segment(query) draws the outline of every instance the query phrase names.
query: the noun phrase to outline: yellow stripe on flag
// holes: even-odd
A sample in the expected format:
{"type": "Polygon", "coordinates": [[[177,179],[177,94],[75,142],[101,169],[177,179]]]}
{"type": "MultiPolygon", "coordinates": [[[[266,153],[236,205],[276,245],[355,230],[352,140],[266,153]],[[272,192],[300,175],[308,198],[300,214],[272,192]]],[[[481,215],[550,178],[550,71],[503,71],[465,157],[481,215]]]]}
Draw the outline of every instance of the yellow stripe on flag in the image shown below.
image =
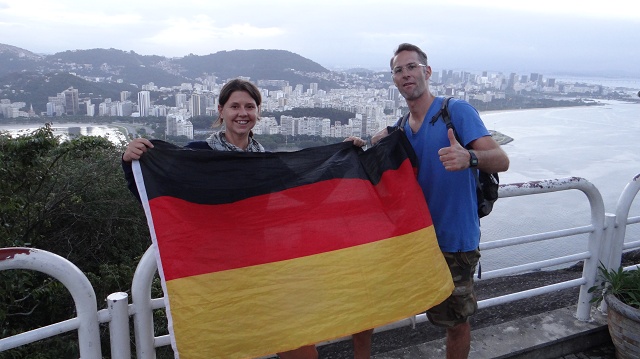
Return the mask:
{"type": "Polygon", "coordinates": [[[391,323],[422,312],[446,299],[454,288],[448,268],[437,244],[433,226],[409,234],[359,246],[295,259],[178,279],[167,282],[167,289],[172,294],[169,299],[173,322],[173,328],[181,358],[251,358],[287,350],[391,323]]]}

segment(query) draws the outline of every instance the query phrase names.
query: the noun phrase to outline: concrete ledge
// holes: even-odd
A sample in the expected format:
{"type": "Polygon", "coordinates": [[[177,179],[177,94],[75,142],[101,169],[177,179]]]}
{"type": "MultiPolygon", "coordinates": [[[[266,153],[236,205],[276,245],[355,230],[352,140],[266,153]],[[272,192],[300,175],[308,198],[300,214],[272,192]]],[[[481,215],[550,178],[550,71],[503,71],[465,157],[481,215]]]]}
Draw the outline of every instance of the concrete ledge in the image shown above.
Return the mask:
{"type": "MultiPolygon", "coordinates": [[[[574,314],[577,307],[573,306],[533,316],[522,318],[501,324],[472,331],[472,340],[469,358],[478,359],[490,358],[535,359],[550,359],[586,350],[593,347],[603,345],[611,342],[608,332],[606,321],[606,317],[596,310],[592,310],[592,321],[584,322],[575,319],[574,314]]],[[[392,359],[445,358],[445,338],[434,341],[375,355],[373,359],[392,359]]]]}

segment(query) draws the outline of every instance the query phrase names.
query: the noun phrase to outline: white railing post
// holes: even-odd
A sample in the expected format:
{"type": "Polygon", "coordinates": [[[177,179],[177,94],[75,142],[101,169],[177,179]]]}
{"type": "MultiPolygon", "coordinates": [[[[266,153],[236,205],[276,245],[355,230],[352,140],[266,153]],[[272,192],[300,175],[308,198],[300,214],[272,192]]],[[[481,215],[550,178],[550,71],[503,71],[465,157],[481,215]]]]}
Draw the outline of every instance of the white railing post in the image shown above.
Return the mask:
{"type": "Polygon", "coordinates": [[[625,187],[618,200],[616,207],[616,219],[615,228],[616,228],[611,246],[612,246],[610,254],[608,258],[608,269],[617,269],[621,264],[622,255],[630,209],[632,203],[640,190],[640,174],[637,174],[625,187]]]}
{"type": "Polygon", "coordinates": [[[121,292],[111,293],[107,298],[107,303],[110,316],[109,329],[110,337],[111,359],[131,359],[130,335],[129,324],[128,301],[128,297],[127,293],[121,292]]]}
{"type": "Polygon", "coordinates": [[[615,214],[607,213],[605,215],[605,229],[604,240],[602,244],[601,251],[600,260],[601,264],[608,268],[610,264],[610,259],[615,251],[614,249],[615,245],[614,246],[615,235],[617,230],[616,225],[617,220],[615,214]]]}
{"type": "Polygon", "coordinates": [[[153,308],[151,302],[151,287],[157,268],[156,260],[154,252],[155,248],[152,244],[147,250],[142,257],[136,269],[132,283],[132,296],[134,331],[136,346],[136,357],[139,359],[147,359],[156,357],[154,341],[153,308]]]}
{"type": "MultiPolygon", "coordinates": [[[[613,252],[614,252],[613,247],[614,247],[613,243],[616,230],[616,215],[609,213],[605,213],[605,228],[604,239],[601,244],[601,253],[599,257],[600,259],[598,266],[603,265],[607,268],[609,268],[609,262],[613,252]]],[[[605,314],[607,306],[605,301],[602,301],[598,309],[605,314]]],[[[599,271],[597,271],[594,282],[598,280],[599,271]]]]}
{"type": "Polygon", "coordinates": [[[582,278],[586,282],[580,286],[580,290],[576,312],[576,319],[583,321],[587,321],[591,320],[591,302],[592,295],[588,290],[594,285],[598,266],[601,259],[600,252],[604,239],[605,217],[604,203],[601,194],[593,184],[588,182],[588,191],[585,187],[582,191],[586,194],[590,204],[591,212],[591,221],[594,231],[590,233],[588,241],[588,251],[591,256],[584,261],[582,278]]]}
{"type": "MultiPolygon", "coordinates": [[[[65,258],[49,252],[32,248],[1,248],[0,253],[0,270],[17,269],[34,270],[49,275],[62,283],[69,291],[74,301],[77,314],[72,327],[78,331],[78,340],[80,356],[84,359],[98,359],[102,357],[101,352],[97,306],[95,292],[89,281],[79,268],[65,258]]],[[[32,330],[37,334],[23,333],[14,340],[10,337],[0,341],[0,351],[10,349],[48,337],[39,335],[45,331],[32,330]]]]}

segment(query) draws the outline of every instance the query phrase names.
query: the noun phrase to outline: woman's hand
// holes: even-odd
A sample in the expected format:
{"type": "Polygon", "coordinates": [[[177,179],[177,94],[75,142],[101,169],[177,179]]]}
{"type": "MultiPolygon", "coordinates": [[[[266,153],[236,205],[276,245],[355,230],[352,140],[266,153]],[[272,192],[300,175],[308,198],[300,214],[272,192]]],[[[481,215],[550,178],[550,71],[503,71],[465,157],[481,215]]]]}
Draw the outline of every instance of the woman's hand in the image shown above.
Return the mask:
{"type": "Polygon", "coordinates": [[[126,162],[130,162],[133,160],[139,160],[143,153],[144,153],[150,148],[154,147],[152,143],[148,139],[142,138],[136,138],[129,143],[121,159],[126,162]]]}

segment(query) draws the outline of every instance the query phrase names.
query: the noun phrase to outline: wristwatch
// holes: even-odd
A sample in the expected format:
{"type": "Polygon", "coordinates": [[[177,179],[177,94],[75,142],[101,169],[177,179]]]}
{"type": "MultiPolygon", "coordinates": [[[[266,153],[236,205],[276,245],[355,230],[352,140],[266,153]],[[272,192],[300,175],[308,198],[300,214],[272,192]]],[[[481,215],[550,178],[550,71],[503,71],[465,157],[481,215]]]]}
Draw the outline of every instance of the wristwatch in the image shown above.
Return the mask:
{"type": "Polygon", "coordinates": [[[474,168],[478,166],[478,159],[474,151],[472,150],[468,150],[470,157],[469,166],[472,168],[474,168]]]}

